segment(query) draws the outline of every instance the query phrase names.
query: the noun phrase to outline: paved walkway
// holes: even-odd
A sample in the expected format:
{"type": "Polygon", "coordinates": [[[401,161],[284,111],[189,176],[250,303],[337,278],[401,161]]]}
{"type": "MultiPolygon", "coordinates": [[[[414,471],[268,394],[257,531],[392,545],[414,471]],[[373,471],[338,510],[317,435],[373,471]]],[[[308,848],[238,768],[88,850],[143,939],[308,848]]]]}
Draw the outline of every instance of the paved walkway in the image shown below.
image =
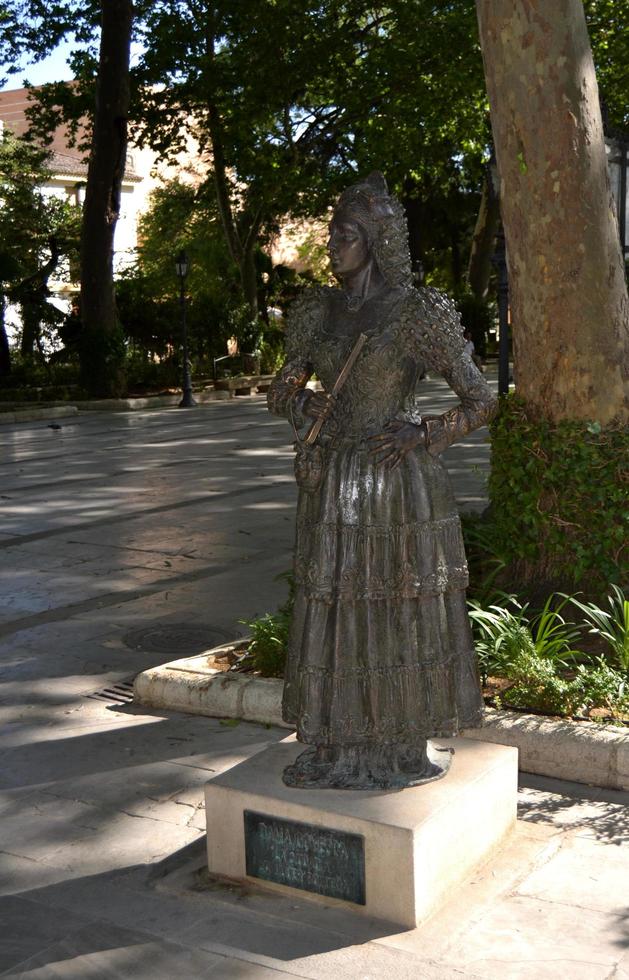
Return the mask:
{"type": "MultiPolygon", "coordinates": [[[[266,414],[261,397],[196,409],[79,416],[51,428],[44,422],[0,427],[0,571],[3,599],[0,610],[0,977],[114,979],[118,978],[261,980],[290,976],[342,980],[485,978],[599,980],[629,978],[629,877],[627,795],[524,777],[520,826],[513,841],[424,928],[406,932],[341,911],[259,893],[212,886],[202,875],[204,823],[201,789],[208,778],[285,735],[280,730],[168,713],[152,713],[125,702],[127,682],[140,670],[196,651],[246,630],[238,621],[277,607],[285,588],[275,577],[290,566],[295,496],[288,426],[266,414]]],[[[482,508],[488,451],[482,432],[447,454],[461,506],[482,508]]],[[[449,395],[439,384],[428,383],[424,399],[433,411],[446,405],[449,395]]]]}

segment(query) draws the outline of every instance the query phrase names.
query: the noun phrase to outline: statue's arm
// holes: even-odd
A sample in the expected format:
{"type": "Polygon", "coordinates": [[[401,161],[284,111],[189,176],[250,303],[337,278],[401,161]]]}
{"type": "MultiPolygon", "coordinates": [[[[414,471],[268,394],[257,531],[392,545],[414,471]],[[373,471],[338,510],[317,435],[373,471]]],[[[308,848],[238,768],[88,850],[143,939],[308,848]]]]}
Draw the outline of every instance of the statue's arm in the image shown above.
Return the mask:
{"type": "Polygon", "coordinates": [[[438,416],[424,416],[422,421],[426,432],[425,446],[431,454],[437,455],[470,432],[487,423],[495,413],[497,401],[485,379],[464,348],[465,343],[459,314],[449,297],[437,290],[429,288],[415,291],[407,310],[414,321],[409,332],[412,350],[418,361],[441,374],[460,399],[459,405],[438,416]]]}
{"type": "Polygon", "coordinates": [[[291,413],[297,427],[303,424],[305,419],[303,412],[305,402],[311,394],[306,385],[313,372],[310,364],[305,358],[296,356],[289,356],[270,385],[267,396],[268,409],[274,414],[289,418],[291,413]]]}
{"type": "Polygon", "coordinates": [[[496,411],[497,400],[468,353],[463,353],[441,369],[441,374],[460,399],[459,405],[436,417],[424,417],[423,421],[426,427],[426,447],[431,454],[435,455],[444,451],[447,447],[488,422],[496,411]]]}

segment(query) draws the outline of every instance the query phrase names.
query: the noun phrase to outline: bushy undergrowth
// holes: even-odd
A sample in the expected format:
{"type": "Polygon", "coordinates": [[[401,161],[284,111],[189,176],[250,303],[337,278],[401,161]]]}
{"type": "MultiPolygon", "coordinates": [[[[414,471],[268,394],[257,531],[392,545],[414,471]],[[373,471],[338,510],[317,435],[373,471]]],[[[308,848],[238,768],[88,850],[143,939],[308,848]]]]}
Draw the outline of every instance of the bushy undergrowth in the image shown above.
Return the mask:
{"type": "Polygon", "coordinates": [[[629,615],[624,619],[628,603],[617,586],[609,597],[610,613],[592,603],[583,603],[576,597],[550,596],[541,612],[533,614],[512,595],[504,595],[500,604],[496,601],[486,609],[476,599],[470,602],[470,617],[484,683],[490,677],[500,677],[510,682],[498,699],[504,704],[521,709],[531,709],[550,714],[588,716],[593,709],[604,709],[612,718],[629,719],[629,673],[624,654],[629,638],[629,615]],[[588,634],[597,636],[607,656],[585,652],[584,639],[588,634]],[[565,618],[571,613],[579,613],[579,621],[576,625],[565,618]]]}

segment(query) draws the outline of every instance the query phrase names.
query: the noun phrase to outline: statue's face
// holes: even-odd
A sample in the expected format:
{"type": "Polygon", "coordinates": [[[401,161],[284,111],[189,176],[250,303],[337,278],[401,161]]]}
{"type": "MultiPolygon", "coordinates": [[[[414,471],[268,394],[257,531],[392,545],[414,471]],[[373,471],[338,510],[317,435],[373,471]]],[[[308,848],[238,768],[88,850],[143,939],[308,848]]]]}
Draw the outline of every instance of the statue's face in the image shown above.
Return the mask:
{"type": "Polygon", "coordinates": [[[335,275],[340,278],[344,278],[358,272],[367,266],[371,259],[371,255],[366,233],[358,223],[352,220],[350,216],[341,214],[334,216],[330,225],[330,233],[327,245],[332,269],[335,275]]]}

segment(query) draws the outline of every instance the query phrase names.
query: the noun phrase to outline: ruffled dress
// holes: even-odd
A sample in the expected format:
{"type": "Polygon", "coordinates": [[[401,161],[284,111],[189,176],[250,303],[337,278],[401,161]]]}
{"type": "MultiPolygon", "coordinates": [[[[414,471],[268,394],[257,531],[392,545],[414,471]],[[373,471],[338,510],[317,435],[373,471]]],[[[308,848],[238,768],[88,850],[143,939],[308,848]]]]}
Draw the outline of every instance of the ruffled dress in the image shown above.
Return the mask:
{"type": "MultiPolygon", "coordinates": [[[[318,440],[323,452],[323,474],[319,488],[299,491],[294,569],[296,590],[283,697],[283,718],[296,726],[299,741],[314,746],[414,746],[433,736],[449,736],[481,722],[482,706],[477,667],[465,602],[467,571],[459,517],[440,453],[452,442],[488,421],[496,402],[481,374],[466,353],[458,313],[447,297],[435,290],[398,288],[387,293],[377,328],[372,331],[318,440]],[[424,417],[428,432],[428,443],[411,451],[393,472],[375,464],[368,453],[367,437],[380,433],[391,419],[420,420],[414,403],[416,388],[427,369],[440,372],[460,398],[460,406],[439,416],[424,417]]],[[[287,332],[287,359],[268,392],[270,411],[289,417],[298,392],[314,372],[329,392],[357,339],[350,315],[338,317],[344,295],[337,289],[314,288],[294,304],[287,332]],[[332,327],[347,322],[346,332],[332,327]]]]}

